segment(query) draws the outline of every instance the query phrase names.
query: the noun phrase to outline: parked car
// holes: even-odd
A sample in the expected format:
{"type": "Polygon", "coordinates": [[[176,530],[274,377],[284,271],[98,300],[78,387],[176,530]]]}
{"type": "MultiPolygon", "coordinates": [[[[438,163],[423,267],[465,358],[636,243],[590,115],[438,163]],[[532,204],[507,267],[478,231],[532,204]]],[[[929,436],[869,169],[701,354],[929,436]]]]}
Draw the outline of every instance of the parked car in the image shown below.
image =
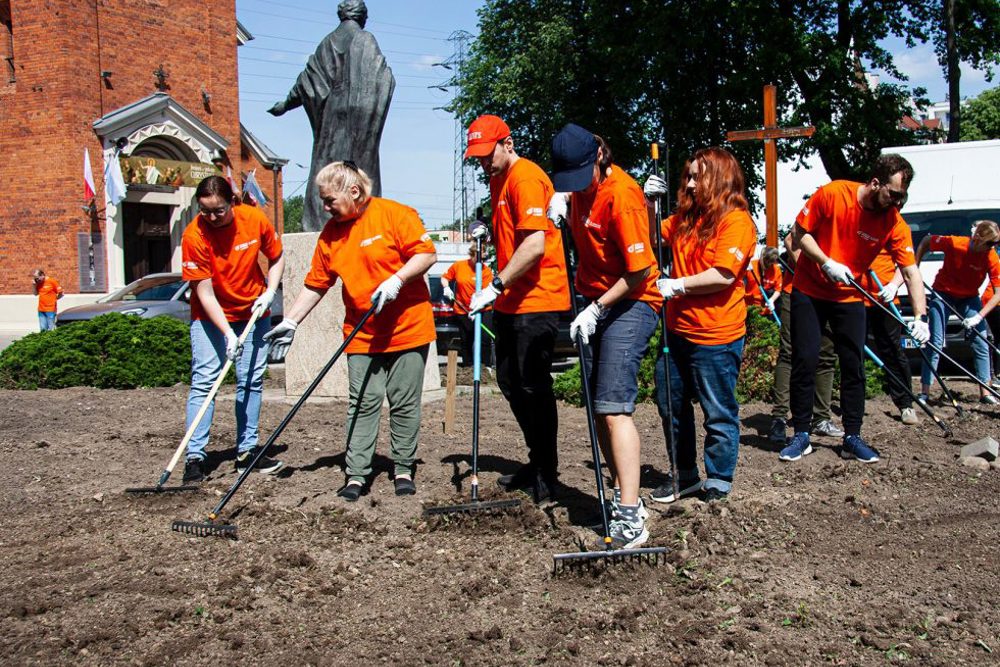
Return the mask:
{"type": "MultiPolygon", "coordinates": [[[[168,316],[186,322],[190,322],[190,289],[187,281],[183,280],[180,273],[155,273],[141,278],[93,303],[69,308],[58,313],[57,326],[64,326],[110,313],[118,313],[146,318],[168,316]]],[[[271,308],[270,317],[272,325],[279,323],[283,317],[281,286],[280,285],[271,308]]],[[[285,356],[272,353],[268,355],[270,363],[282,363],[285,356]]]]}

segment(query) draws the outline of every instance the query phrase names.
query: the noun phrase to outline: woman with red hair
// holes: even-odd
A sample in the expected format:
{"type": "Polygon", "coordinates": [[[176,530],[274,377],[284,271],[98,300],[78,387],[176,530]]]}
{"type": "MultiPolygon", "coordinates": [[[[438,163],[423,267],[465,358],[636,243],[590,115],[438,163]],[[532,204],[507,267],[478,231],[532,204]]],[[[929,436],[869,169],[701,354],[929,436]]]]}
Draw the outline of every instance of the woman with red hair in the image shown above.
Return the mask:
{"type": "MultiPolygon", "coordinates": [[[[677,495],[671,478],[651,494],[652,501],[667,502],[703,491],[705,501],[723,500],[731,490],[739,446],[739,420],[735,389],[742,359],[746,314],[744,277],[755,250],[757,230],[748,212],[743,171],[731,153],[721,148],[713,147],[696,151],[684,165],[675,213],[662,223],[661,234],[672,253],[671,276],[657,281],[657,287],[667,301],[668,355],[660,357],[655,367],[656,397],[665,432],[671,427],[677,447],[677,495]],[[693,399],[701,403],[706,434],[704,448],[705,482],[701,481],[697,464],[693,399]],[[670,406],[667,405],[667,378],[670,382],[670,406]]],[[[650,176],[643,191],[647,196],[661,196],[666,193],[666,184],[660,177],[650,176]]]]}

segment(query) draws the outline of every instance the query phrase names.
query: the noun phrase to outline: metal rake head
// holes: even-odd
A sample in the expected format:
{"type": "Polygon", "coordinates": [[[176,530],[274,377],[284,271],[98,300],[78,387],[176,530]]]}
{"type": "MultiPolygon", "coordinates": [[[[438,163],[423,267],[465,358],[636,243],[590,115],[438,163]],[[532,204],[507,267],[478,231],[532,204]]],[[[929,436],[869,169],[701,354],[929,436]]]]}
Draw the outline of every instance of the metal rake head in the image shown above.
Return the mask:
{"type": "Polygon", "coordinates": [[[666,562],[667,547],[648,547],[644,548],[595,551],[584,551],[572,553],[557,554],[553,555],[553,575],[568,572],[576,572],[589,571],[597,567],[615,565],[627,563],[634,564],[644,564],[652,566],[660,565],[666,562]]]}
{"type": "Polygon", "coordinates": [[[192,485],[184,485],[182,486],[168,487],[162,486],[148,487],[126,488],[124,492],[131,494],[149,494],[170,493],[196,491],[200,490],[200,487],[192,485]]]}
{"type": "Polygon", "coordinates": [[[220,524],[205,522],[191,522],[178,520],[173,522],[172,527],[173,531],[200,537],[208,537],[215,536],[233,539],[238,539],[237,526],[229,524],[220,524]]]}
{"type": "Polygon", "coordinates": [[[499,513],[507,510],[519,508],[522,503],[518,498],[492,501],[476,501],[462,504],[428,507],[423,510],[424,517],[450,515],[467,515],[499,513]]]}

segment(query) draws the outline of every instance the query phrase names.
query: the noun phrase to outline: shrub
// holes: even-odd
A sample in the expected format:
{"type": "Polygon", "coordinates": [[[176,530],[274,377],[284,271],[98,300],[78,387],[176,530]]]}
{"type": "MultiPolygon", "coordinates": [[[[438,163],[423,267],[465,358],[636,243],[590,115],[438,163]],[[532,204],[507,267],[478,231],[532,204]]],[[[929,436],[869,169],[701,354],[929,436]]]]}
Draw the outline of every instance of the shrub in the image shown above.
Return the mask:
{"type": "Polygon", "coordinates": [[[13,343],[0,354],[0,387],[17,389],[60,388],[76,386],[92,386],[102,388],[129,388],[173,385],[190,381],[190,342],[188,325],[171,317],[142,318],[112,313],[87,321],[64,326],[53,331],[31,334],[13,343]]]}
{"type": "Polygon", "coordinates": [[[736,397],[740,404],[756,400],[771,401],[773,397],[774,377],[774,369],[777,363],[780,346],[780,331],[776,322],[770,317],[762,315],[758,307],[752,306],[748,309],[747,326],[747,333],[745,338],[741,368],[736,387],[736,397]]]}

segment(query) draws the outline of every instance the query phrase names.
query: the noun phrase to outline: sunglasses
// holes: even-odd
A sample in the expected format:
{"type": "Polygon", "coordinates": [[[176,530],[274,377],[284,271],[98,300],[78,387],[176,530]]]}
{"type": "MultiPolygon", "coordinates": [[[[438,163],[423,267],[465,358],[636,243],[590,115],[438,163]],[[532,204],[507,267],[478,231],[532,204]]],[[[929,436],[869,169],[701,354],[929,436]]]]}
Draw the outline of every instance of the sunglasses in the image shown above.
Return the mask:
{"type": "Polygon", "coordinates": [[[219,208],[209,209],[200,207],[199,211],[202,216],[209,217],[213,217],[220,218],[226,215],[231,207],[229,206],[224,206],[219,208]]]}

